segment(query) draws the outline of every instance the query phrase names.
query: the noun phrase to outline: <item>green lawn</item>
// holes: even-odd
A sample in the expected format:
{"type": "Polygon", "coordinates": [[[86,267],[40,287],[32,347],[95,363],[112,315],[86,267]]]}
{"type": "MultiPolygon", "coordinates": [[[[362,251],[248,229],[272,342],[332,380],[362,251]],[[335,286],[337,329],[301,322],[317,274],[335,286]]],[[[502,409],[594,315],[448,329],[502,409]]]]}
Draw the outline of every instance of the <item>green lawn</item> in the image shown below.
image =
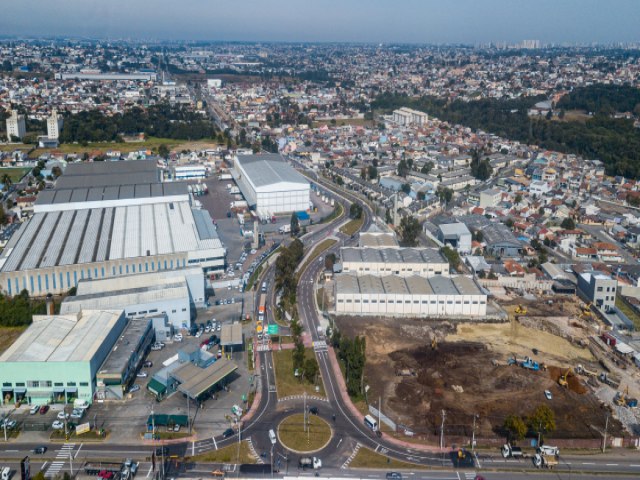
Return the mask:
{"type": "Polygon", "coordinates": [[[32,153],[37,156],[44,152],[57,151],[68,154],[73,153],[81,154],[87,152],[91,152],[95,150],[107,151],[108,150],[117,150],[126,153],[143,149],[147,149],[156,151],[160,145],[165,145],[171,150],[189,143],[217,143],[210,139],[204,139],[197,141],[177,140],[173,139],[149,137],[143,141],[137,142],[104,142],[90,143],[85,146],[78,144],[60,144],[56,149],[37,149],[32,153]]]}
{"type": "Polygon", "coordinates": [[[257,459],[251,452],[247,441],[241,441],[239,451],[237,443],[228,446],[191,457],[191,460],[198,462],[224,463],[247,464],[255,464],[257,459]]]}
{"type": "Polygon", "coordinates": [[[364,216],[361,216],[361,218],[352,220],[339,229],[341,232],[347,235],[353,235],[359,231],[362,226],[364,222],[364,216]]]}
{"type": "Polygon", "coordinates": [[[618,296],[616,299],[616,307],[633,322],[636,331],[640,331],[640,315],[628,305],[624,301],[623,299],[618,296]]]}
{"type": "MultiPolygon", "coordinates": [[[[305,391],[308,395],[312,395],[324,397],[325,393],[321,378],[318,382],[320,388],[317,393],[315,389],[315,385],[306,381],[301,382],[294,375],[292,355],[293,350],[282,350],[273,353],[273,357],[276,379],[276,384],[278,397],[282,398],[294,395],[302,395],[305,391]]],[[[315,358],[314,352],[310,347],[305,350],[305,358],[315,358]]]]}
{"type": "Polygon", "coordinates": [[[0,327],[0,354],[10,347],[17,338],[25,331],[27,327],[23,326],[24,327],[0,327]]]}
{"type": "Polygon", "coordinates": [[[375,452],[372,450],[365,448],[360,448],[358,452],[349,465],[350,468],[394,469],[408,469],[413,470],[426,468],[424,466],[396,460],[375,452]]]}
{"type": "Polygon", "coordinates": [[[9,167],[5,168],[0,168],[0,179],[7,174],[9,175],[13,184],[18,183],[22,178],[25,175],[30,171],[30,168],[14,167],[9,167]]]}
{"type": "Polygon", "coordinates": [[[278,427],[278,437],[284,446],[297,451],[306,452],[310,452],[321,449],[331,438],[332,433],[329,425],[326,421],[315,415],[309,414],[307,421],[308,429],[305,431],[304,425],[304,414],[294,414],[284,419],[278,427]]]}

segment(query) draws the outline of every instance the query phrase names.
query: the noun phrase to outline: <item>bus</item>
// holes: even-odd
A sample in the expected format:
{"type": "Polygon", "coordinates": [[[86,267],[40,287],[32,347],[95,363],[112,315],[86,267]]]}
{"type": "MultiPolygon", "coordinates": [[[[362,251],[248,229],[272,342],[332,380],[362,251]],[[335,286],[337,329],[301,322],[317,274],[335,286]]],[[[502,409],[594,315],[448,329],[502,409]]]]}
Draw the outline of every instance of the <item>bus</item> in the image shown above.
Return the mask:
{"type": "Polygon", "coordinates": [[[266,295],[264,292],[260,297],[260,301],[258,309],[258,320],[263,323],[266,319],[266,295]]]}
{"type": "Polygon", "coordinates": [[[370,415],[366,415],[364,418],[364,424],[368,427],[374,431],[378,431],[378,423],[376,419],[370,415]]]}

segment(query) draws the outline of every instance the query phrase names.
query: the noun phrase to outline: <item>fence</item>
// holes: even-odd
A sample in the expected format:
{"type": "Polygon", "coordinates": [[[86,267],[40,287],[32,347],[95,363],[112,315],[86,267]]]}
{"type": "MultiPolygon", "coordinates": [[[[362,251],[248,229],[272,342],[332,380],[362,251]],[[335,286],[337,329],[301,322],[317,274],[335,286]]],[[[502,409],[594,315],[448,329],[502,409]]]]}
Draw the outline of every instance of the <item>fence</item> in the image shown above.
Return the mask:
{"type": "Polygon", "coordinates": [[[396,423],[392,421],[392,420],[377,409],[371,405],[369,405],[369,411],[374,418],[379,418],[381,422],[383,422],[390,427],[393,431],[397,431],[397,427],[396,423]]]}

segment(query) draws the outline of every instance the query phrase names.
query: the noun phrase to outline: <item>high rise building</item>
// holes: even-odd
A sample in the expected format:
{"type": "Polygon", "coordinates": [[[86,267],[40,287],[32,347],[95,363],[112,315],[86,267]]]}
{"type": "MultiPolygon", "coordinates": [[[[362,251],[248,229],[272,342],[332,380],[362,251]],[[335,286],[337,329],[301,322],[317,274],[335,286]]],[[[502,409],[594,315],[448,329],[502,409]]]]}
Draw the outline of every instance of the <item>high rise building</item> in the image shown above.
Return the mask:
{"type": "Polygon", "coordinates": [[[18,139],[22,139],[26,134],[26,128],[25,119],[24,115],[20,115],[16,110],[12,110],[9,117],[6,121],[7,134],[7,138],[10,142],[14,136],[18,138],[18,139]]]}
{"type": "Polygon", "coordinates": [[[62,116],[58,114],[56,109],[53,109],[51,115],[47,120],[47,131],[48,135],[47,135],[49,139],[58,139],[63,125],[63,120],[62,116]]]}

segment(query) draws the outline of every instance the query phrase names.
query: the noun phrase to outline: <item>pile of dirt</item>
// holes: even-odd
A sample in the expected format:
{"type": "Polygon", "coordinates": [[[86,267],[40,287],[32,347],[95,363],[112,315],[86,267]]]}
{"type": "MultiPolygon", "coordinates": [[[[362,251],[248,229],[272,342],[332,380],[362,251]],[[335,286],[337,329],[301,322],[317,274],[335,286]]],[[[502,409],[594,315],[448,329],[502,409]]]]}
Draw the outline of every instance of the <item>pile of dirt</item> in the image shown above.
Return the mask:
{"type": "MultiPolygon", "coordinates": [[[[587,389],[575,372],[571,371],[568,376],[568,388],[569,390],[582,395],[587,393],[587,389]]],[[[549,366],[548,369],[549,376],[554,382],[558,383],[559,378],[567,372],[567,370],[559,368],[560,367],[549,366]]]]}

